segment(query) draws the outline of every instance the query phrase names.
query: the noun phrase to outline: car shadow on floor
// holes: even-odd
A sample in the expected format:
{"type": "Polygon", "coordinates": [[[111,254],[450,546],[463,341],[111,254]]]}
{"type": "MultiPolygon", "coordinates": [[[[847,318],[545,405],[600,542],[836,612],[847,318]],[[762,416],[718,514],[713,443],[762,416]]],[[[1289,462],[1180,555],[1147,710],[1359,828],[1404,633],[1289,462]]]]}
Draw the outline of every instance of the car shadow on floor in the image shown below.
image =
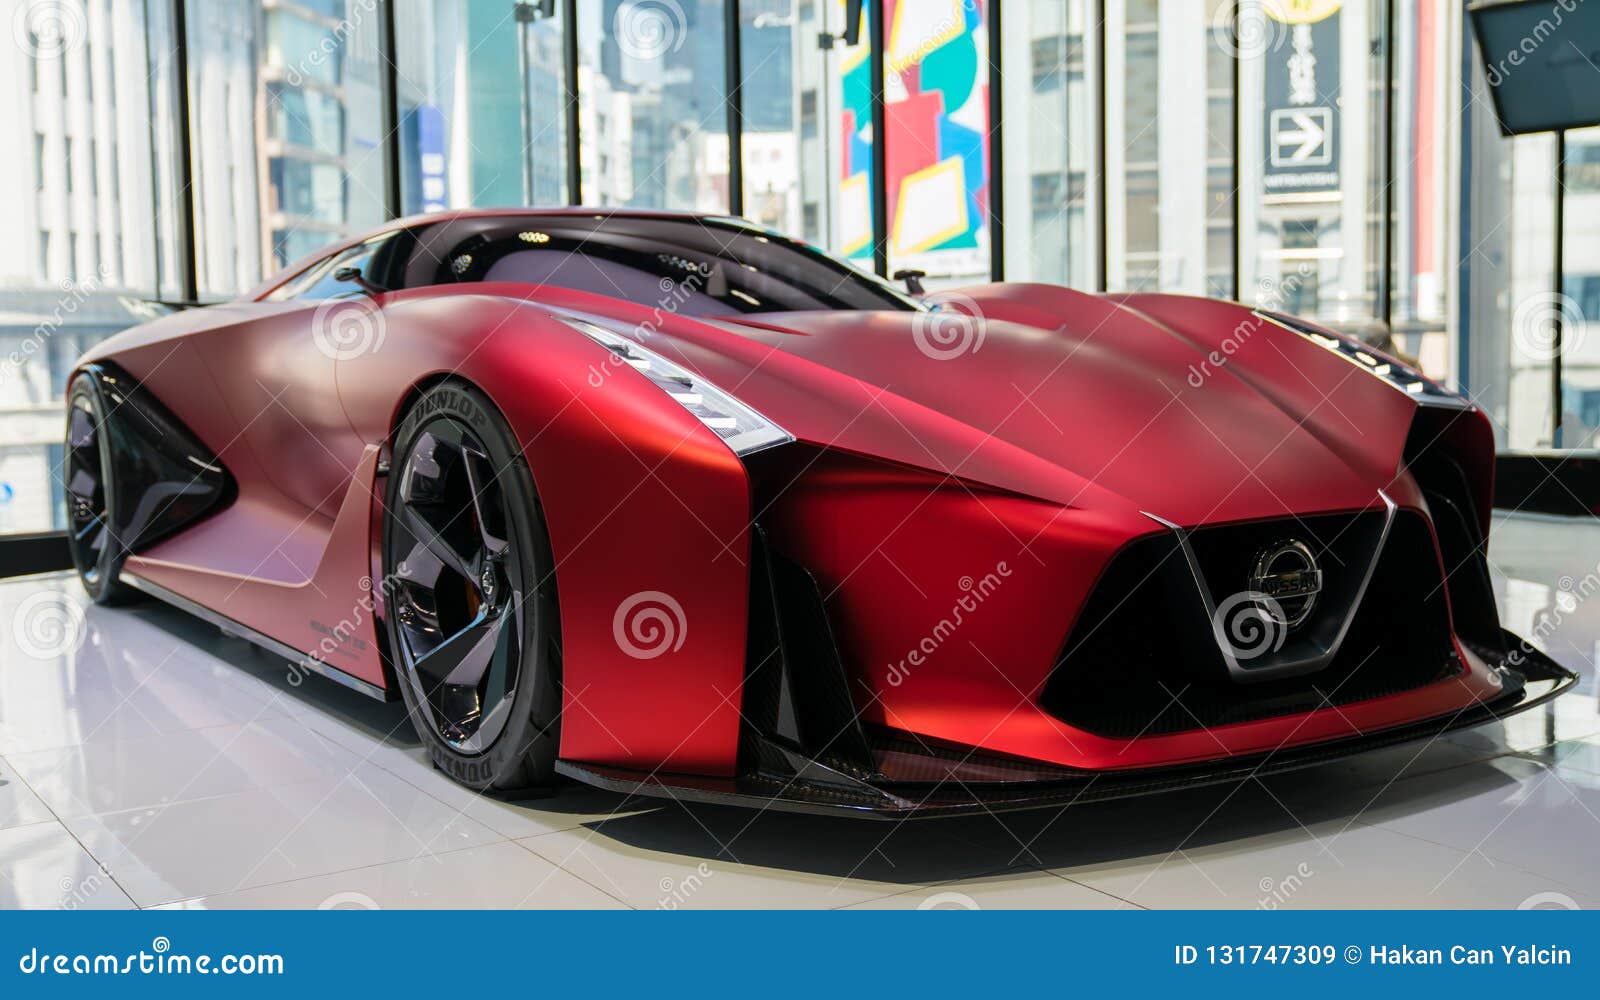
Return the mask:
{"type": "Polygon", "coordinates": [[[240,673],[254,678],[276,691],[288,703],[314,709],[332,717],[374,740],[405,750],[421,745],[401,700],[383,702],[344,686],[328,678],[305,673],[286,660],[187,612],[155,600],[142,600],[121,609],[89,608],[91,626],[96,615],[129,615],[211,655],[240,673]]]}
{"type": "Polygon", "coordinates": [[[1252,781],[1169,792],[1129,799],[1003,814],[903,821],[880,821],[615,797],[617,816],[586,824],[590,846],[727,862],[769,869],[910,885],[976,878],[1014,870],[1075,869],[1108,865],[1250,841],[1252,848],[1288,841],[1305,842],[1314,852],[1355,823],[1388,820],[1459,799],[1509,789],[1517,780],[1485,761],[1455,765],[1420,780],[1402,780],[1387,785],[1353,781],[1330,768],[1312,769],[1261,783],[1252,781]]]}
{"type": "MultiPolygon", "coordinates": [[[[862,879],[909,886],[980,877],[1013,870],[1076,869],[1165,856],[1228,844],[1296,839],[1314,845],[1356,822],[1388,819],[1517,784],[1487,758],[1501,750],[1488,745],[1471,755],[1454,743],[1421,749],[1404,748],[1257,781],[1183,789],[1128,799],[1009,813],[933,819],[883,821],[708,805],[611,793],[569,784],[552,797],[512,802],[509,807],[537,816],[607,816],[583,824],[589,848],[653,853],[692,861],[709,860],[826,877],[862,879]]],[[[401,702],[379,702],[322,677],[298,677],[286,661],[193,616],[157,602],[143,602],[125,610],[90,608],[90,614],[129,614],[261,681],[289,702],[327,715],[372,740],[407,751],[420,745],[401,702]]]]}

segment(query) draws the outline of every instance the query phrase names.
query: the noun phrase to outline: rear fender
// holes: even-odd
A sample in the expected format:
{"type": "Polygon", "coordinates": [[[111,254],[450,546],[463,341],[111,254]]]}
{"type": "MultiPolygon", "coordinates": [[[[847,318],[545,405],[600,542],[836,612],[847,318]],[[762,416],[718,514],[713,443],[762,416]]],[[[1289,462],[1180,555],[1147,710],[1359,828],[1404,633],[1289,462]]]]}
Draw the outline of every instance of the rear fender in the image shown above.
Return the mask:
{"type": "Polygon", "coordinates": [[[192,524],[229,503],[236,491],[234,480],[218,458],[140,383],[108,361],[86,365],[75,378],[87,381],[98,396],[117,467],[111,481],[113,489],[111,536],[128,552],[136,552],[192,524]]]}

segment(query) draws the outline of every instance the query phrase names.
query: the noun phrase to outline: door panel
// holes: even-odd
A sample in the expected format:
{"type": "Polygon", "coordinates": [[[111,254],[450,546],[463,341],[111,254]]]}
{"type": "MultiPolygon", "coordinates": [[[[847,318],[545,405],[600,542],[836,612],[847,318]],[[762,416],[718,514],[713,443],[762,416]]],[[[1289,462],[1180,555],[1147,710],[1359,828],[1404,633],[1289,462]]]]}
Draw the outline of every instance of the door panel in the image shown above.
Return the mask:
{"type": "Polygon", "coordinates": [[[194,337],[240,432],[270,483],[307,513],[333,518],[338,512],[351,477],[361,458],[362,448],[341,406],[333,375],[338,346],[329,333],[344,314],[369,308],[365,303],[346,299],[316,302],[257,303],[255,319],[199,333],[194,337]]]}

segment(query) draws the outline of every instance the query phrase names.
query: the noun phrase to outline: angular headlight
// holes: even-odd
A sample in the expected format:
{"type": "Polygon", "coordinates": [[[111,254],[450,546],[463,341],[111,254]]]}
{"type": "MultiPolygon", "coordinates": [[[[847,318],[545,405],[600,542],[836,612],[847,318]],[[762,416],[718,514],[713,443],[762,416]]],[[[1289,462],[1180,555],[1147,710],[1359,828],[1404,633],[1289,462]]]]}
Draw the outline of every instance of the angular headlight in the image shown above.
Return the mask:
{"type": "Polygon", "coordinates": [[[1375,353],[1360,341],[1334,332],[1321,329],[1293,317],[1257,309],[1254,315],[1289,330],[1335,353],[1425,405],[1466,408],[1472,405],[1466,398],[1445,388],[1414,369],[1375,353]]]}
{"type": "Polygon", "coordinates": [[[608,349],[655,384],[720,437],[735,454],[742,457],[795,439],[788,432],[755,410],[703,378],[635,342],[591,322],[572,316],[561,316],[563,321],[608,349]]]}

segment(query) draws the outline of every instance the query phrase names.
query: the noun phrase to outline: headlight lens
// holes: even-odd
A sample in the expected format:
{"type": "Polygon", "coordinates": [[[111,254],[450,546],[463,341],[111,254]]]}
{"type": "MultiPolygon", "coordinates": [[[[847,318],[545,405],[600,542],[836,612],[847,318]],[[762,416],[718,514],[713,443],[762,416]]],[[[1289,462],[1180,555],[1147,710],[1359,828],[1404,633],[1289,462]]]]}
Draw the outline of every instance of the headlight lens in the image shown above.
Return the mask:
{"type": "Polygon", "coordinates": [[[1258,310],[1256,315],[1296,333],[1341,356],[1426,405],[1466,408],[1472,405],[1466,398],[1445,388],[1414,369],[1376,354],[1358,340],[1317,328],[1290,316],[1258,310]]]}
{"type": "Polygon", "coordinates": [[[698,375],[635,342],[591,322],[571,316],[562,316],[566,323],[605,347],[660,388],[722,439],[735,454],[742,457],[795,439],[788,432],[752,408],[698,375]]]}

